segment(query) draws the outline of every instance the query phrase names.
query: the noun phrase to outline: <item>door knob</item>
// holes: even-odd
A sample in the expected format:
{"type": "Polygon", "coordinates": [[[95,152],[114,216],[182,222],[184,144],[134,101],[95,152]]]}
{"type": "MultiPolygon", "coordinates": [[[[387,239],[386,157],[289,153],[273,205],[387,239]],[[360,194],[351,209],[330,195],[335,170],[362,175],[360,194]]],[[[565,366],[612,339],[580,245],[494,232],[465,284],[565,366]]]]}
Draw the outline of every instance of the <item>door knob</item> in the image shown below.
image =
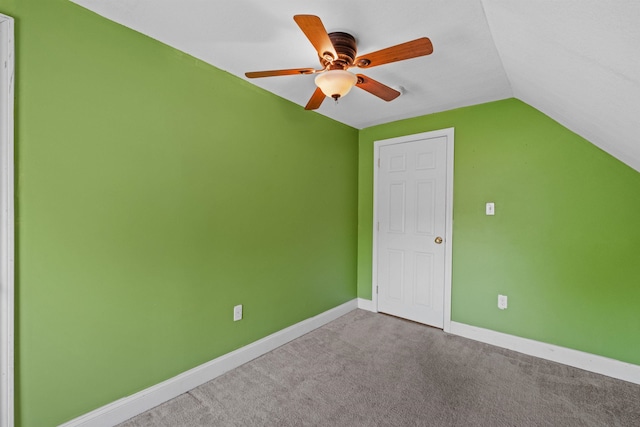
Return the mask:
{"type": "Polygon", "coordinates": [[[441,244],[443,241],[442,237],[438,236],[439,237],[436,237],[434,241],[435,241],[436,244],[441,244]]]}

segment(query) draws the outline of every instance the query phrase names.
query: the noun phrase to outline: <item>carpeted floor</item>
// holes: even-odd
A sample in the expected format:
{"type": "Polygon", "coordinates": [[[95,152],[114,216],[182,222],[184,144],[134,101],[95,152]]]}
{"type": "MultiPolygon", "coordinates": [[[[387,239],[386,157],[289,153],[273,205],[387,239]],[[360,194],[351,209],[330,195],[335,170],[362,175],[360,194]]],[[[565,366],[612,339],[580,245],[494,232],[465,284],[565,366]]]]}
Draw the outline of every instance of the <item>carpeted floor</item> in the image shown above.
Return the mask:
{"type": "Polygon", "coordinates": [[[498,426],[640,426],[640,386],[447,334],[439,330],[385,315],[356,310],[335,321],[195,389],[124,423],[121,427],[161,426],[498,426]]]}

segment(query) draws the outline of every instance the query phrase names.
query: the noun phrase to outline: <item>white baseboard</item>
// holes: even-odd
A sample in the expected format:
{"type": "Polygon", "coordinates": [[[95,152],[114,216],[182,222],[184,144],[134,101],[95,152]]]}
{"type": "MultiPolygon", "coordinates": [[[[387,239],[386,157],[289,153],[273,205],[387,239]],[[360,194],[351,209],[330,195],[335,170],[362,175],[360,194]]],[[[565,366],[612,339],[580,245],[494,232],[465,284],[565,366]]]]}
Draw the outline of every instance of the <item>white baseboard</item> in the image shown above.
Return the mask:
{"type": "Polygon", "coordinates": [[[532,340],[498,332],[452,321],[450,333],[467,338],[497,346],[533,356],[582,369],[640,385],[640,366],[580,351],[532,340]]]}
{"type": "Polygon", "coordinates": [[[377,312],[377,310],[375,310],[373,305],[373,301],[360,298],[358,298],[357,301],[357,308],[368,311],[373,312],[377,312]]]}
{"type": "Polygon", "coordinates": [[[59,427],[105,427],[114,426],[182,394],[256,358],[285,344],[334,320],[357,308],[357,299],[346,303],[284,329],[239,349],[208,362],[144,390],[106,405],[93,411],[63,424],[59,427]]]}

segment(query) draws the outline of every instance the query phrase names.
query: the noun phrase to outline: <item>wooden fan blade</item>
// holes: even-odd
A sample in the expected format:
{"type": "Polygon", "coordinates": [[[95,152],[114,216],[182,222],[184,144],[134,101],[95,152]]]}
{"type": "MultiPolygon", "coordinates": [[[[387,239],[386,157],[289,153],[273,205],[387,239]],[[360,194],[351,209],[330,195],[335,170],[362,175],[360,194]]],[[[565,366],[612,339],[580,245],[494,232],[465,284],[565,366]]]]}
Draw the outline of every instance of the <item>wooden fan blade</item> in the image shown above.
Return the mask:
{"type": "Polygon", "coordinates": [[[338,55],[322,22],[319,17],[312,15],[295,15],[294,20],[305,34],[316,50],[319,56],[319,57],[327,59],[329,63],[338,58],[338,55]],[[332,56],[330,59],[325,58],[327,54],[332,56]]]}
{"type": "Polygon", "coordinates": [[[322,92],[320,88],[316,88],[316,89],[312,96],[305,107],[305,110],[314,110],[320,107],[325,98],[325,96],[323,92],[322,92]]]}
{"type": "Polygon", "coordinates": [[[244,75],[249,78],[256,78],[278,76],[289,75],[308,74],[312,74],[316,71],[312,68],[301,68],[297,69],[293,69],[275,70],[264,71],[248,72],[244,75]]]}
{"type": "Polygon", "coordinates": [[[366,68],[408,59],[431,54],[433,51],[433,47],[429,38],[425,37],[400,44],[357,57],[354,62],[354,65],[361,68],[366,68]]]}
{"type": "Polygon", "coordinates": [[[358,80],[356,86],[386,101],[390,101],[398,97],[401,93],[398,91],[381,83],[361,74],[357,74],[358,80]]]}

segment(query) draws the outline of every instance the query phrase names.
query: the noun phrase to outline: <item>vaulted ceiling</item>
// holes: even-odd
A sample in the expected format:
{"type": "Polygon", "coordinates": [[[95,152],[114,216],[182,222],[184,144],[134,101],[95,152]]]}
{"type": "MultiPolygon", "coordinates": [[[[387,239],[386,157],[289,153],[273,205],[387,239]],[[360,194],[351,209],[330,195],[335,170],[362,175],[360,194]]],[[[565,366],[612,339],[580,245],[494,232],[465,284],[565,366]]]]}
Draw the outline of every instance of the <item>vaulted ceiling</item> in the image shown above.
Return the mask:
{"type": "MultiPolygon", "coordinates": [[[[359,53],[366,53],[425,36],[431,39],[435,50],[431,55],[358,71],[403,93],[391,103],[383,101],[362,90],[354,89],[336,105],[327,99],[316,112],[357,128],[513,97],[531,105],[634,168],[640,171],[640,2],[633,0],[398,0],[394,1],[340,0],[307,1],[295,0],[237,0],[225,2],[198,0],[71,0],[101,15],[187,53],[243,79],[246,71],[292,68],[319,68],[316,51],[293,20],[295,14],[312,14],[320,17],[328,31],[344,31],[356,36],[359,53]]],[[[254,84],[304,107],[315,88],[313,75],[293,75],[248,80],[254,84]]]]}

